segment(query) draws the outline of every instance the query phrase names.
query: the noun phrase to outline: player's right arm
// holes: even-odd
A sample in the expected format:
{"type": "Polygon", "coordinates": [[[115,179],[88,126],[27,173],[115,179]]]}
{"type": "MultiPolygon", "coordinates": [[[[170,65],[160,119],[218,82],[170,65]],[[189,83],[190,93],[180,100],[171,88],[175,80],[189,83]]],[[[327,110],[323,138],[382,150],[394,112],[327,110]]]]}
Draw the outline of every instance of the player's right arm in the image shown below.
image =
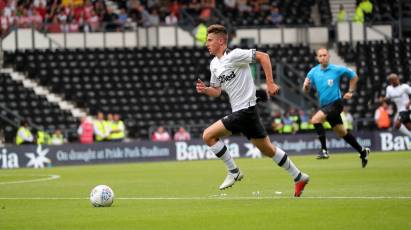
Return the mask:
{"type": "Polygon", "coordinates": [[[309,78],[307,77],[306,77],[304,82],[303,85],[303,90],[305,93],[309,93],[311,86],[311,82],[309,78]]]}
{"type": "Polygon", "coordinates": [[[197,93],[204,94],[213,97],[217,97],[221,95],[221,87],[216,87],[206,86],[204,82],[199,79],[197,79],[196,86],[197,93]]]}
{"type": "Polygon", "coordinates": [[[304,81],[302,90],[306,93],[308,94],[309,93],[311,88],[315,88],[312,85],[313,78],[314,72],[315,71],[313,67],[307,74],[307,75],[304,81]]]}

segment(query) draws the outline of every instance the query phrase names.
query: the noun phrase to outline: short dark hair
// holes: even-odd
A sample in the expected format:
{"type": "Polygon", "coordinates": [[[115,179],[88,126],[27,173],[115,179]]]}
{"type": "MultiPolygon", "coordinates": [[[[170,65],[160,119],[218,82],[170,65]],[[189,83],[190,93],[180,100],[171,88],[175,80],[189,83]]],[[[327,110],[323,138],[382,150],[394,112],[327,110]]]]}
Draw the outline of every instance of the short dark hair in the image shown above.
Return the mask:
{"type": "Polygon", "coordinates": [[[207,29],[207,33],[209,34],[213,33],[221,36],[225,36],[224,37],[227,41],[227,36],[228,34],[226,29],[223,25],[217,24],[212,24],[214,25],[210,25],[207,29]]]}

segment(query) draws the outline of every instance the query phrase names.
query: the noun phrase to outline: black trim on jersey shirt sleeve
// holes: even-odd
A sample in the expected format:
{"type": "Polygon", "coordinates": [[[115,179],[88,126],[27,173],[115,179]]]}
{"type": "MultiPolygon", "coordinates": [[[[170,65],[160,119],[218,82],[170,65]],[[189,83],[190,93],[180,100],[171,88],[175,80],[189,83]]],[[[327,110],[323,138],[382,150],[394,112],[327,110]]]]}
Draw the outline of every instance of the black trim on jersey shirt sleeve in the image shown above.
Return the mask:
{"type": "Polygon", "coordinates": [[[256,50],[255,49],[251,49],[252,53],[251,59],[251,63],[256,63],[256,50]]]}

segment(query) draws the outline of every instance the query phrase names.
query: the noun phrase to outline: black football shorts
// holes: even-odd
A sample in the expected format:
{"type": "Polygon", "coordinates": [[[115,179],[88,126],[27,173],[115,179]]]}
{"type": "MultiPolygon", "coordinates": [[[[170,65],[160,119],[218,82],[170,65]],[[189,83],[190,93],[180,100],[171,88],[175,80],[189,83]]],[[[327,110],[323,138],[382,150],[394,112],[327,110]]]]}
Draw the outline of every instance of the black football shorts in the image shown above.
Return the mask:
{"type": "Polygon", "coordinates": [[[408,111],[401,111],[399,114],[399,118],[400,122],[404,124],[409,123],[411,123],[411,110],[406,110],[408,111]]]}
{"type": "Polygon", "coordinates": [[[320,110],[324,112],[325,113],[327,117],[326,118],[329,123],[330,123],[331,127],[333,127],[339,124],[343,124],[343,122],[340,114],[343,110],[343,104],[342,100],[337,100],[327,105],[323,106],[320,110]]]}
{"type": "Polygon", "coordinates": [[[244,135],[249,139],[253,138],[254,139],[265,138],[267,135],[257,110],[256,105],[248,108],[237,111],[221,119],[226,129],[230,131],[234,134],[242,133],[244,135]]]}

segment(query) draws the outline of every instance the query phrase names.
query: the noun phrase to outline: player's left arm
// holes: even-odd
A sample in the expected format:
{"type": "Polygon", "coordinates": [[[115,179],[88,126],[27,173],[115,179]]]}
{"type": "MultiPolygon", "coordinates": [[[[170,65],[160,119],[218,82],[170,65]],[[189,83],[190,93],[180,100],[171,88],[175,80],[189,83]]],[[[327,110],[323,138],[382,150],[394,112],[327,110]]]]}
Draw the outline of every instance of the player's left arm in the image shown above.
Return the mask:
{"type": "Polygon", "coordinates": [[[267,90],[268,94],[271,96],[273,96],[277,94],[280,88],[274,81],[272,71],[272,67],[270,58],[268,54],[264,52],[256,51],[256,61],[258,61],[261,65],[263,69],[266,78],[267,90]]]}

